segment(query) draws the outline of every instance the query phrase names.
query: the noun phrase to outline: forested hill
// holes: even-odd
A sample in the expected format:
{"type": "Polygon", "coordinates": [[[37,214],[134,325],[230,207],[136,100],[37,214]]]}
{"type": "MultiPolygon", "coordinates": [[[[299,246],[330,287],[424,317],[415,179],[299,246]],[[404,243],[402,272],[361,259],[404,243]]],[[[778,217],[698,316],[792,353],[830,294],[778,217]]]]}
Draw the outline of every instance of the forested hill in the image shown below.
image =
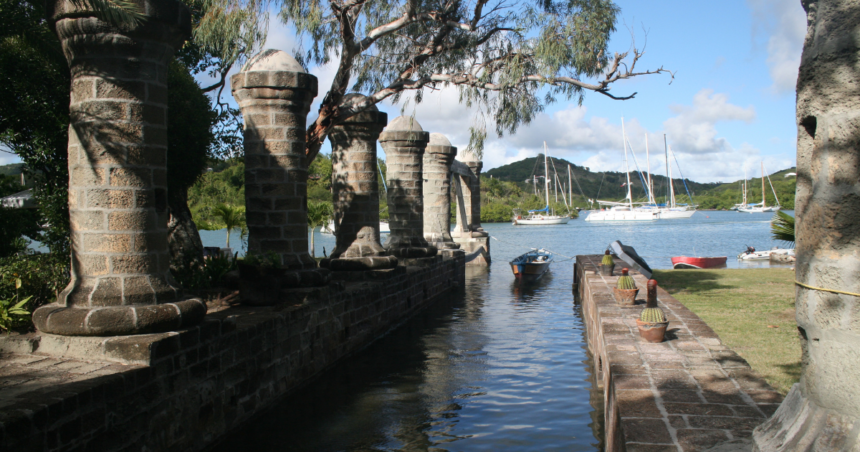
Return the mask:
{"type": "MultiPolygon", "coordinates": [[[[568,176],[568,164],[571,168],[573,189],[574,196],[581,194],[577,184],[577,180],[585,198],[608,200],[617,200],[625,197],[627,192],[626,184],[626,174],[619,172],[590,172],[589,168],[576,165],[562,159],[550,157],[549,171],[551,179],[556,172],[560,182],[567,186],[568,176]]],[[[533,175],[539,177],[538,184],[540,188],[543,184],[544,166],[544,155],[539,153],[538,157],[526,159],[486,171],[485,176],[510,182],[523,183],[527,181],[530,186],[533,175]]],[[[651,178],[657,198],[665,197],[667,190],[666,177],[654,173],[651,178]]],[[[646,198],[645,192],[637,172],[630,172],[633,199],[646,198]]],[[[704,184],[686,180],[687,185],[694,197],[698,193],[703,193],[722,185],[717,183],[704,184]]],[[[673,177],[676,193],[684,193],[684,181],[673,177]]]]}

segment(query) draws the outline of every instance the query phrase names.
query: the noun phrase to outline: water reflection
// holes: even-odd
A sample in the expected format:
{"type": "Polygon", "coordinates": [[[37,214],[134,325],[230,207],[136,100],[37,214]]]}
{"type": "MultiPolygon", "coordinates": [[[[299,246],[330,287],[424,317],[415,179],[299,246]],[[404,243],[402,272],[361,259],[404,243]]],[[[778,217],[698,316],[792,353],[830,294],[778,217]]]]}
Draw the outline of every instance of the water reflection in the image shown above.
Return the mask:
{"type": "Polygon", "coordinates": [[[596,451],[597,442],[592,433],[593,423],[587,355],[584,348],[582,325],[572,303],[569,271],[562,268],[531,286],[512,286],[513,276],[505,261],[487,270],[469,270],[466,289],[438,302],[397,330],[326,372],[319,380],[284,400],[229,437],[214,450],[367,451],[559,450],[596,451]]]}

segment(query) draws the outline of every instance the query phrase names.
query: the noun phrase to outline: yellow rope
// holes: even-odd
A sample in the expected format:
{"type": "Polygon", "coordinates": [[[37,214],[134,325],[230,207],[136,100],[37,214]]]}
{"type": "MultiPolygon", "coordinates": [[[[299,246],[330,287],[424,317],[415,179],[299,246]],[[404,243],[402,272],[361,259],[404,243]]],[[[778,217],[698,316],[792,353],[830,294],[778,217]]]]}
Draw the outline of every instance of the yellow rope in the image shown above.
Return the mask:
{"type": "Polygon", "coordinates": [[[794,281],[796,285],[809,289],[814,290],[829,292],[839,294],[843,294],[853,296],[860,297],[860,293],[856,293],[850,292],[831,289],[823,288],[812,286],[802,283],[798,281],[794,281]]]}

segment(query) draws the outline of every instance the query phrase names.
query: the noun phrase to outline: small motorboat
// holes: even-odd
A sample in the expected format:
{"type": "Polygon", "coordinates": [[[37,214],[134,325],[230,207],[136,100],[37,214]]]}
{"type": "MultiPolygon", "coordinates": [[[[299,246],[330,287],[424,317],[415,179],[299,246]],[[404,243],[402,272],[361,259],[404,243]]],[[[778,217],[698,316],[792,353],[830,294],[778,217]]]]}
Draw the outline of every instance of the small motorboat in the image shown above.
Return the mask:
{"type": "Polygon", "coordinates": [[[543,249],[539,249],[528,252],[515,258],[510,263],[514,276],[519,280],[526,282],[533,282],[539,279],[548,271],[553,259],[553,254],[543,249]]]}
{"type": "Polygon", "coordinates": [[[738,260],[769,260],[771,256],[775,254],[778,255],[794,256],[794,249],[779,249],[775,247],[770,250],[756,251],[754,247],[748,246],[746,251],[737,256],[738,260]]]}
{"type": "Polygon", "coordinates": [[[725,267],[727,260],[727,256],[719,257],[699,257],[677,256],[671,258],[674,269],[701,269],[719,267],[725,267]]]}

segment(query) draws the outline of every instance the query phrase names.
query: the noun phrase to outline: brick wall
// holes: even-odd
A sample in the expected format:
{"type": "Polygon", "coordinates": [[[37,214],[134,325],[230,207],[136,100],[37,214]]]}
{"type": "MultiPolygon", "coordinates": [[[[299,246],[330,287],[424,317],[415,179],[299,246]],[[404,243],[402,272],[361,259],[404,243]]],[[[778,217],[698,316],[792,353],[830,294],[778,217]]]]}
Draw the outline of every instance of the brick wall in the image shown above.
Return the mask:
{"type": "MultiPolygon", "coordinates": [[[[337,282],[309,294],[301,305],[259,308],[236,307],[208,315],[201,326],[179,332],[112,339],[106,347],[122,348],[127,356],[135,349],[148,365],[99,364],[89,377],[68,383],[39,384],[45,369],[31,363],[48,359],[36,349],[34,353],[3,356],[30,363],[20,378],[29,378],[30,389],[17,392],[12,404],[6,402],[0,411],[0,450],[28,451],[83,450],[103,451],[142,450],[199,451],[308,380],[341,358],[369,344],[449,290],[464,284],[465,264],[462,252],[448,254],[429,267],[400,267],[384,272],[384,279],[365,278],[362,282],[337,282]]],[[[53,359],[49,366],[55,369],[82,361],[53,359]]],[[[0,389],[5,384],[0,374],[0,389]]]]}

